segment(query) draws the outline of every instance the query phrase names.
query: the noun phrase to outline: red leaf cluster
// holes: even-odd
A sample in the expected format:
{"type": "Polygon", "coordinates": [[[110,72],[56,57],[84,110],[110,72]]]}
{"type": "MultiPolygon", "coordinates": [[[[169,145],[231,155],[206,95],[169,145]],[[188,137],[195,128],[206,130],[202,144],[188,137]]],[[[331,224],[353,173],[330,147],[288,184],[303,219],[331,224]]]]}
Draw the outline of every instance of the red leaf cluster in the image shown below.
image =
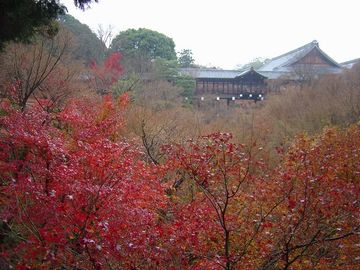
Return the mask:
{"type": "Polygon", "coordinates": [[[80,101],[73,101],[62,113],[52,114],[34,108],[26,114],[7,108],[5,116],[1,118],[0,165],[1,193],[1,218],[3,226],[9,230],[7,239],[2,240],[1,249],[10,264],[22,265],[31,268],[52,269],[64,267],[102,269],[116,261],[129,269],[134,265],[156,265],[162,256],[163,251],[158,250],[159,240],[156,236],[159,232],[158,225],[159,216],[157,210],[164,206],[163,186],[159,182],[158,175],[155,168],[141,161],[141,152],[133,145],[119,138],[117,134],[123,123],[122,114],[123,108],[114,104],[110,97],[105,97],[101,104],[91,104],[80,101]]]}
{"type": "Polygon", "coordinates": [[[98,92],[103,94],[108,92],[113,84],[119,80],[120,76],[123,72],[123,68],[120,62],[122,56],[119,52],[115,52],[108,56],[100,66],[95,62],[90,63],[90,69],[92,72],[90,80],[93,85],[98,92]]]}

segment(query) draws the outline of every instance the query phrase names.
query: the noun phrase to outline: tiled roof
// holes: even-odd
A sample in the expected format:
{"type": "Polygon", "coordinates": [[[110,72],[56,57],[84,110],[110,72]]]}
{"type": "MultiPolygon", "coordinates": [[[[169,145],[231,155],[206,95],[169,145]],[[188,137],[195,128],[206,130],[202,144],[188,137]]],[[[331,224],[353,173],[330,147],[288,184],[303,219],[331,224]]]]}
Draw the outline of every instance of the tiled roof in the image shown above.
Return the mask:
{"type": "Polygon", "coordinates": [[[263,71],[257,70],[258,73],[264,76],[268,79],[277,79],[281,77],[287,78],[290,79],[295,79],[294,74],[295,73],[290,72],[272,71],[263,71]]]}
{"type": "Polygon", "coordinates": [[[241,74],[241,72],[237,70],[228,70],[212,69],[192,68],[184,68],[179,71],[183,74],[186,74],[194,77],[195,78],[215,78],[226,79],[230,79],[234,78],[240,74],[241,74]]]}
{"type": "MultiPolygon", "coordinates": [[[[355,62],[360,62],[360,58],[339,64],[331,58],[319,48],[319,43],[315,40],[301,47],[271,59],[260,68],[255,71],[268,79],[276,79],[282,77],[297,80],[302,72],[310,72],[314,75],[329,73],[340,73],[343,67],[351,67],[355,62]],[[295,67],[294,64],[304,57],[314,49],[316,49],[327,61],[329,65],[310,65],[302,64],[297,63],[295,67]],[[305,71],[301,71],[303,67],[305,71]]],[[[249,69],[241,72],[236,70],[223,70],[217,69],[195,68],[181,68],[181,73],[193,76],[195,78],[208,78],[231,79],[244,75],[253,70],[249,69]]]]}
{"type": "Polygon", "coordinates": [[[341,66],[320,49],[317,41],[315,40],[303,46],[291,51],[271,59],[268,63],[264,64],[258,71],[271,71],[288,72],[292,72],[290,65],[298,61],[314,49],[316,49],[336,68],[340,68],[341,66]]]}
{"type": "MultiPolygon", "coordinates": [[[[260,72],[251,68],[244,71],[232,70],[209,69],[194,68],[181,68],[180,73],[189,75],[195,78],[212,78],[229,79],[233,79],[236,77],[241,77],[251,72],[255,72],[266,78],[268,78],[269,72],[260,72]]],[[[273,73],[272,77],[279,72],[271,72],[273,73]]]]}

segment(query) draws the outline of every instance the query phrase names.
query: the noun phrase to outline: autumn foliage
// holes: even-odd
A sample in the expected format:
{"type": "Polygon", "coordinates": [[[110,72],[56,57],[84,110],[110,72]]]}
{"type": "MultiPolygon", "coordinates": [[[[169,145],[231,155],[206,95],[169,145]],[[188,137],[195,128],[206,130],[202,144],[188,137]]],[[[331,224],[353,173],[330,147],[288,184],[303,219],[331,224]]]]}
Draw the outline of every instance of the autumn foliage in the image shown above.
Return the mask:
{"type": "Polygon", "coordinates": [[[219,133],[204,137],[200,142],[190,142],[188,146],[179,145],[168,149],[173,166],[182,181],[192,181],[195,194],[190,201],[181,203],[179,218],[184,220],[186,227],[191,228],[186,238],[193,239],[186,252],[191,252],[194,263],[206,269],[353,269],[359,266],[358,250],[359,232],[359,169],[360,129],[357,125],[344,132],[332,129],[326,130],[319,137],[311,138],[304,135],[297,139],[279,166],[272,170],[268,169],[263,161],[258,158],[260,149],[254,144],[248,148],[230,142],[231,135],[219,133]]]}
{"type": "Polygon", "coordinates": [[[359,269],[360,125],[355,125],[343,131],[331,127],[316,137],[299,136],[288,151],[279,150],[281,162],[275,167],[268,166],[263,158],[261,146],[254,141],[247,145],[235,144],[230,133],[216,133],[183,143],[162,146],[163,160],[159,163],[149,162],[136,140],[125,139],[122,135],[125,125],[124,113],[128,98],[125,94],[115,101],[111,96],[104,96],[102,102],[83,100],[72,100],[59,112],[48,112],[34,105],[24,112],[4,99],[1,104],[0,129],[0,208],[1,222],[0,235],[1,267],[22,269],[285,269],[359,269]]]}
{"type": "Polygon", "coordinates": [[[90,63],[90,69],[91,71],[89,80],[92,86],[98,93],[103,94],[109,93],[111,85],[118,81],[120,76],[123,72],[123,68],[119,63],[122,57],[122,55],[118,52],[116,52],[111,54],[105,59],[103,63],[99,65],[95,62],[90,63]]]}
{"type": "Polygon", "coordinates": [[[50,269],[65,267],[85,269],[100,269],[108,267],[115,262],[125,268],[144,265],[154,265],[159,261],[160,253],[157,249],[157,228],[158,216],[155,212],[164,205],[163,188],[159,181],[155,168],[141,161],[141,154],[135,146],[128,142],[119,140],[117,133],[123,124],[122,113],[124,97],[118,102],[113,103],[107,96],[101,104],[92,104],[73,101],[62,113],[50,114],[35,108],[25,115],[9,107],[3,109],[4,116],[1,120],[1,196],[2,200],[1,213],[3,236],[1,246],[3,254],[11,264],[17,265],[19,269],[35,268],[50,269]]]}

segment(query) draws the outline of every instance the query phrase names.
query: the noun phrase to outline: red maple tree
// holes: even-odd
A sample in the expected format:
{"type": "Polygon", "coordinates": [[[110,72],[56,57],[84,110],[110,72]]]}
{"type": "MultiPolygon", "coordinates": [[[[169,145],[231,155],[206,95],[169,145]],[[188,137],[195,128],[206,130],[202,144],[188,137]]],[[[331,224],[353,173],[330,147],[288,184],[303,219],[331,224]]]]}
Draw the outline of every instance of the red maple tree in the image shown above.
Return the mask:
{"type": "Polygon", "coordinates": [[[123,72],[123,68],[120,63],[122,55],[118,52],[116,52],[109,55],[100,66],[95,61],[90,64],[91,75],[90,73],[90,81],[92,85],[98,93],[103,94],[109,93],[111,86],[116,82],[117,82],[123,72]]]}

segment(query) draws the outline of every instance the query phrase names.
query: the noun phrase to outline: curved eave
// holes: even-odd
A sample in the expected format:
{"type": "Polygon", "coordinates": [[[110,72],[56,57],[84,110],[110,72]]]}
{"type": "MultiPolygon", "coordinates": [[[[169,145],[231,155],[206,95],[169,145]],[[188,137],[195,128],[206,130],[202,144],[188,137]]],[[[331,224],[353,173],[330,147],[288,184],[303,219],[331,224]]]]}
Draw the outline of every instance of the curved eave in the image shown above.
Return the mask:
{"type": "Polygon", "coordinates": [[[245,77],[246,75],[253,74],[263,79],[267,79],[267,77],[261,74],[252,68],[243,72],[234,78],[237,79],[241,79],[245,77]]]}

